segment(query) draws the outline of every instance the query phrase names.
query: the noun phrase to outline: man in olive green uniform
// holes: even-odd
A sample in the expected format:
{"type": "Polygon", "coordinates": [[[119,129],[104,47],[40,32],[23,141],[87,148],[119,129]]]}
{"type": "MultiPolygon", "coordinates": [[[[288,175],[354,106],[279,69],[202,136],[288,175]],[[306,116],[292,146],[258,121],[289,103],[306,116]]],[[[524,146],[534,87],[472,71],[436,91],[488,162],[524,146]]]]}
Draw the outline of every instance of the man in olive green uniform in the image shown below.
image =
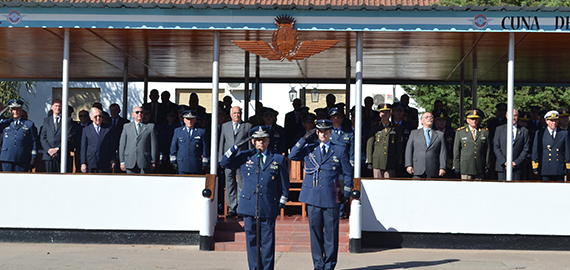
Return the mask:
{"type": "Polygon", "coordinates": [[[402,166],[404,150],[401,127],[398,125],[390,121],[391,111],[390,105],[386,104],[380,104],[378,107],[380,114],[381,121],[373,125],[370,130],[367,141],[366,162],[368,166],[373,168],[373,174],[375,178],[390,178],[396,176],[396,169],[402,166]]]}
{"type": "Polygon", "coordinates": [[[455,136],[454,145],[454,159],[453,163],[454,169],[457,174],[461,174],[461,179],[483,179],[483,178],[489,167],[490,163],[489,156],[491,150],[489,137],[489,132],[484,128],[480,128],[479,126],[484,116],[480,110],[475,109],[467,112],[466,119],[468,125],[458,129],[455,136]]]}

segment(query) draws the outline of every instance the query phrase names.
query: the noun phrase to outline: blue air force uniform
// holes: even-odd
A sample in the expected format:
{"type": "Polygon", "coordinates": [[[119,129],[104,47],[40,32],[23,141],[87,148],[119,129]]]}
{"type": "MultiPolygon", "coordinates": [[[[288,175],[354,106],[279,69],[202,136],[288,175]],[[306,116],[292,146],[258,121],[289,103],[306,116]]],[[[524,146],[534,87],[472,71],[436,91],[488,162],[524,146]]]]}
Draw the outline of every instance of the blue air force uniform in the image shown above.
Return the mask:
{"type": "Polygon", "coordinates": [[[31,158],[36,158],[37,150],[37,132],[33,122],[29,120],[19,120],[19,124],[16,125],[16,121],[13,118],[0,124],[0,130],[2,130],[0,160],[2,163],[3,171],[16,171],[20,172],[29,170],[31,158]]]}
{"type": "MultiPolygon", "coordinates": [[[[344,197],[348,198],[353,186],[353,169],[350,163],[348,150],[344,146],[334,144],[329,141],[325,155],[322,155],[322,142],[307,144],[302,137],[291,150],[289,157],[292,160],[303,160],[305,165],[305,175],[299,199],[308,205],[308,211],[311,239],[311,252],[315,269],[334,269],[337,263],[339,232],[339,202],[344,197]],[[338,180],[341,175],[344,181],[343,188],[338,180]]],[[[332,122],[328,120],[318,120],[317,129],[332,127],[332,122]]]]}
{"type": "MultiPolygon", "coordinates": [[[[289,175],[284,156],[268,148],[262,155],[262,162],[260,165],[260,174],[259,179],[260,187],[260,213],[261,233],[260,237],[262,262],[263,269],[274,269],[275,237],[275,221],[279,211],[280,206],[284,206],[287,201],[289,189],[289,175]]],[[[258,158],[256,149],[245,150],[238,153],[238,146],[234,145],[225,153],[220,163],[221,167],[233,169],[240,168],[243,178],[243,187],[239,196],[239,201],[237,212],[244,216],[244,229],[246,233],[246,240],[249,269],[255,269],[257,264],[256,239],[256,213],[257,197],[256,188],[258,181],[258,158]]],[[[256,127],[251,130],[250,134],[254,134],[262,127],[256,127]]],[[[263,134],[259,136],[269,137],[264,128],[263,134]]]]}
{"type": "Polygon", "coordinates": [[[172,138],[170,150],[170,157],[171,163],[177,162],[179,174],[201,174],[203,167],[207,167],[209,159],[209,140],[205,137],[206,130],[199,128],[192,128],[190,133],[186,126],[179,127],[174,130],[174,134],[172,138]]]}

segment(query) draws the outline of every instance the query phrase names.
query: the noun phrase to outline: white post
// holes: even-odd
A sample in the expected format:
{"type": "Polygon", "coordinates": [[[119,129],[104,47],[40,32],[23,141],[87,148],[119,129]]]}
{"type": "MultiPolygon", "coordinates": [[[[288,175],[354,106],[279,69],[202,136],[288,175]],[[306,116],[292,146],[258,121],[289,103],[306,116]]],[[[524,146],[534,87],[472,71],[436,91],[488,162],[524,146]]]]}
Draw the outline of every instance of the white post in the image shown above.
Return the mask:
{"type": "Polygon", "coordinates": [[[68,154],[68,120],[68,103],[69,81],[69,53],[70,33],[67,28],[64,33],[64,50],[63,63],[62,86],[62,111],[61,132],[60,165],[60,173],[66,173],[68,154]]]}
{"type": "Polygon", "coordinates": [[[507,91],[508,96],[507,103],[507,137],[506,135],[507,143],[507,153],[506,160],[507,164],[506,169],[506,180],[511,182],[512,178],[512,165],[513,157],[512,152],[513,144],[512,146],[513,132],[512,128],[513,122],[513,110],[514,82],[514,33],[510,31],[509,36],[508,66],[507,91]]]}
{"type": "MultiPolygon", "coordinates": [[[[354,143],[355,143],[354,178],[361,178],[361,157],[362,109],[361,105],[362,101],[362,78],[363,42],[363,32],[357,32],[356,61],[356,78],[355,113],[355,136],[354,143]]],[[[352,192],[357,194],[353,198],[351,205],[351,214],[349,222],[350,229],[349,236],[349,251],[352,253],[361,253],[361,234],[362,226],[360,192],[356,191],[352,192]]]]}
{"type": "Polygon", "coordinates": [[[218,107],[219,79],[219,66],[220,32],[218,31],[214,31],[214,52],[213,56],[212,77],[212,105],[211,128],[210,158],[210,174],[217,175],[218,151],[218,144],[217,140],[218,134],[218,107]]]}

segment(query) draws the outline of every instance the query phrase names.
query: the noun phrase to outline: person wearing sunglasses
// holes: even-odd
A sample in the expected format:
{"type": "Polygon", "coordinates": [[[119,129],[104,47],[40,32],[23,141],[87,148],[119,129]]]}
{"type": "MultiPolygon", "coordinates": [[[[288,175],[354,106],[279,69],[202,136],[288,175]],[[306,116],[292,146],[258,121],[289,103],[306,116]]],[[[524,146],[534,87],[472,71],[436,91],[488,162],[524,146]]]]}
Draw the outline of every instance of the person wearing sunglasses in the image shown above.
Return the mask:
{"type": "Polygon", "coordinates": [[[157,152],[158,146],[154,123],[143,123],[143,109],[140,107],[135,107],[132,112],[133,122],[124,125],[123,131],[120,138],[119,145],[119,149],[120,169],[129,173],[138,173],[143,174],[151,172],[155,169],[157,161],[157,152]]]}

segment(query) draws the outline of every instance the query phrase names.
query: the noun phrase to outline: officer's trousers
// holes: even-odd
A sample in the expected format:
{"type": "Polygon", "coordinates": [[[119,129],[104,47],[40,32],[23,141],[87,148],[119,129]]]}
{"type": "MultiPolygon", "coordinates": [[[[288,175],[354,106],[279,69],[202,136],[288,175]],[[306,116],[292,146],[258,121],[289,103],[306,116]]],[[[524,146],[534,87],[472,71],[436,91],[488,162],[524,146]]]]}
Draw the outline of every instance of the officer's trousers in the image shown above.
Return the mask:
{"type": "MultiPolygon", "coordinates": [[[[260,240],[261,246],[261,261],[263,270],[274,270],[275,241],[275,218],[260,218],[261,230],[261,236],[260,240]]],[[[257,264],[256,233],[256,218],[252,216],[243,215],[244,223],[244,228],[246,235],[246,243],[249,269],[252,270],[256,269],[257,264]]]]}
{"type": "Polygon", "coordinates": [[[20,163],[16,162],[2,162],[2,170],[5,172],[25,172],[29,171],[29,168],[30,164],[25,162],[20,163]]]}
{"type": "Polygon", "coordinates": [[[324,270],[333,270],[336,266],[338,257],[339,235],[339,207],[331,208],[325,208],[309,205],[308,204],[307,209],[309,219],[311,242],[311,250],[314,267],[315,269],[324,270]]]}

